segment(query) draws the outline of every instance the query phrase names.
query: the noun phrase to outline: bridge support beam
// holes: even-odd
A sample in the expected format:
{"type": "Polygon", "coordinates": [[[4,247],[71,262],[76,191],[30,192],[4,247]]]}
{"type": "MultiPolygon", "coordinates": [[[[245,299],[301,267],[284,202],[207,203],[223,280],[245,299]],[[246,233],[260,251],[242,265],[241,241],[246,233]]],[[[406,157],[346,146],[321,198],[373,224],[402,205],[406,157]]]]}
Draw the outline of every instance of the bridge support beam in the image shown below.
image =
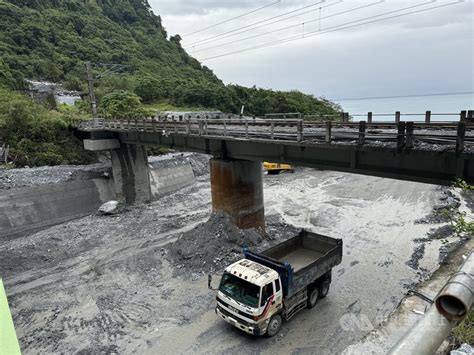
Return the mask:
{"type": "Polygon", "coordinates": [[[253,228],[257,229],[260,233],[264,233],[265,229],[263,191],[262,172],[262,167],[260,162],[241,160],[219,159],[214,158],[210,160],[210,169],[212,200],[212,205],[213,211],[221,211],[229,215],[235,224],[242,229],[248,229],[253,228]]]}
{"type": "Polygon", "coordinates": [[[112,169],[115,191],[118,199],[124,201],[128,204],[141,203],[151,201],[151,196],[149,171],[147,155],[145,146],[130,144],[120,144],[120,148],[111,150],[112,169]]]}

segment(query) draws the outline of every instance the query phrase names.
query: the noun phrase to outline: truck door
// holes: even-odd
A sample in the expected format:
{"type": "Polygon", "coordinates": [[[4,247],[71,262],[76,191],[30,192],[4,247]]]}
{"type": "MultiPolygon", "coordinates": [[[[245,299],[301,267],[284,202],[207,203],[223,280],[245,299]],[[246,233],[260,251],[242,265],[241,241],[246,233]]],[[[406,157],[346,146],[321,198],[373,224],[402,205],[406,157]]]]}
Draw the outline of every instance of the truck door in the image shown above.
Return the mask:
{"type": "Polygon", "coordinates": [[[275,287],[275,297],[276,305],[281,305],[282,303],[283,295],[280,278],[278,278],[274,281],[275,287]]]}
{"type": "Polygon", "coordinates": [[[274,314],[281,308],[281,287],[278,282],[279,292],[276,292],[276,286],[275,281],[273,281],[262,287],[262,293],[261,304],[264,308],[263,314],[264,314],[266,319],[268,319],[274,314]]]}

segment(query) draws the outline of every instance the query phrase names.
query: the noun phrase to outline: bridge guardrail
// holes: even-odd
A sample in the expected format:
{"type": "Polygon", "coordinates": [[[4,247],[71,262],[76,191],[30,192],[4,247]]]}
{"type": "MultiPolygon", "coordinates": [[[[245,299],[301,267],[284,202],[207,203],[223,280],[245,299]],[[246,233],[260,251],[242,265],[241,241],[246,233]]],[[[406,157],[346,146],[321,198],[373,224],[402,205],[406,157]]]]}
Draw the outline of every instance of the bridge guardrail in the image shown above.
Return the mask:
{"type": "Polygon", "coordinates": [[[420,118],[420,121],[413,119],[410,120],[416,122],[423,122],[428,124],[433,123],[432,118],[436,116],[441,117],[454,117],[459,118],[460,121],[474,122],[474,110],[462,110],[456,113],[448,112],[450,113],[437,113],[428,110],[423,113],[405,113],[398,111],[391,113],[376,113],[372,112],[362,113],[357,113],[341,112],[337,114],[317,114],[301,115],[306,120],[323,122],[329,118],[333,120],[336,119],[340,119],[340,122],[349,122],[355,118],[366,118],[366,123],[372,123],[377,121],[373,120],[377,117],[394,117],[394,121],[391,123],[397,123],[401,121],[403,117],[420,118]]]}
{"type": "Polygon", "coordinates": [[[330,121],[322,122],[308,122],[301,119],[249,119],[245,118],[231,119],[185,119],[181,121],[152,118],[145,119],[128,119],[116,120],[96,119],[79,124],[79,129],[88,130],[132,131],[161,133],[165,135],[177,134],[233,138],[238,139],[280,140],[310,143],[318,143],[349,142],[361,146],[365,144],[377,142],[396,143],[397,150],[414,148],[416,141],[440,145],[452,145],[458,153],[464,151],[465,147],[474,145],[474,135],[466,135],[466,132],[474,132],[474,123],[464,121],[454,122],[415,122],[411,121],[387,122],[334,122],[330,121]],[[443,130],[442,134],[435,134],[434,130],[443,130]]]}

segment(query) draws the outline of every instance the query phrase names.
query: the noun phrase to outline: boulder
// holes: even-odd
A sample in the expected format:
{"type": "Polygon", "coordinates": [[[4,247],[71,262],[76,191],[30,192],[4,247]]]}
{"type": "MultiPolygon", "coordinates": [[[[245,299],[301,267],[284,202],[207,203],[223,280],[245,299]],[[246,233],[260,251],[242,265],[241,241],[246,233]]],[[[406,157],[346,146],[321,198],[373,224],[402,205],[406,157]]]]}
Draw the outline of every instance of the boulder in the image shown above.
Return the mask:
{"type": "Polygon", "coordinates": [[[119,201],[113,200],[111,200],[101,205],[98,211],[99,214],[104,215],[114,215],[119,213],[122,212],[123,208],[123,203],[122,205],[119,201]]]}

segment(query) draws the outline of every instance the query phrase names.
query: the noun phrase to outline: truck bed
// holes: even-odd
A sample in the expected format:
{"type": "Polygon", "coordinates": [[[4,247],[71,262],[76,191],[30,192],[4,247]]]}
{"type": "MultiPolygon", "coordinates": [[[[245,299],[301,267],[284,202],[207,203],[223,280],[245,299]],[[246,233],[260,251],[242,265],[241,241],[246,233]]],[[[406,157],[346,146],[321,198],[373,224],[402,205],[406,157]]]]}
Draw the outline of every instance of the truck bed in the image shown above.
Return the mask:
{"type": "Polygon", "coordinates": [[[313,233],[303,230],[299,235],[262,252],[262,254],[272,259],[283,263],[287,263],[291,265],[296,276],[299,272],[315,263],[329,252],[338,246],[338,242],[339,240],[318,234],[313,233]]]}
{"type": "Polygon", "coordinates": [[[320,258],[324,254],[317,251],[301,248],[291,251],[276,260],[282,262],[286,262],[290,264],[293,268],[295,273],[297,273],[304,268],[312,264],[316,260],[320,258]]]}
{"type": "Polygon", "coordinates": [[[284,294],[289,297],[316,280],[341,262],[342,258],[342,240],[302,230],[300,234],[260,253],[256,253],[246,250],[244,255],[249,259],[271,268],[278,272],[282,280],[284,294]]]}

